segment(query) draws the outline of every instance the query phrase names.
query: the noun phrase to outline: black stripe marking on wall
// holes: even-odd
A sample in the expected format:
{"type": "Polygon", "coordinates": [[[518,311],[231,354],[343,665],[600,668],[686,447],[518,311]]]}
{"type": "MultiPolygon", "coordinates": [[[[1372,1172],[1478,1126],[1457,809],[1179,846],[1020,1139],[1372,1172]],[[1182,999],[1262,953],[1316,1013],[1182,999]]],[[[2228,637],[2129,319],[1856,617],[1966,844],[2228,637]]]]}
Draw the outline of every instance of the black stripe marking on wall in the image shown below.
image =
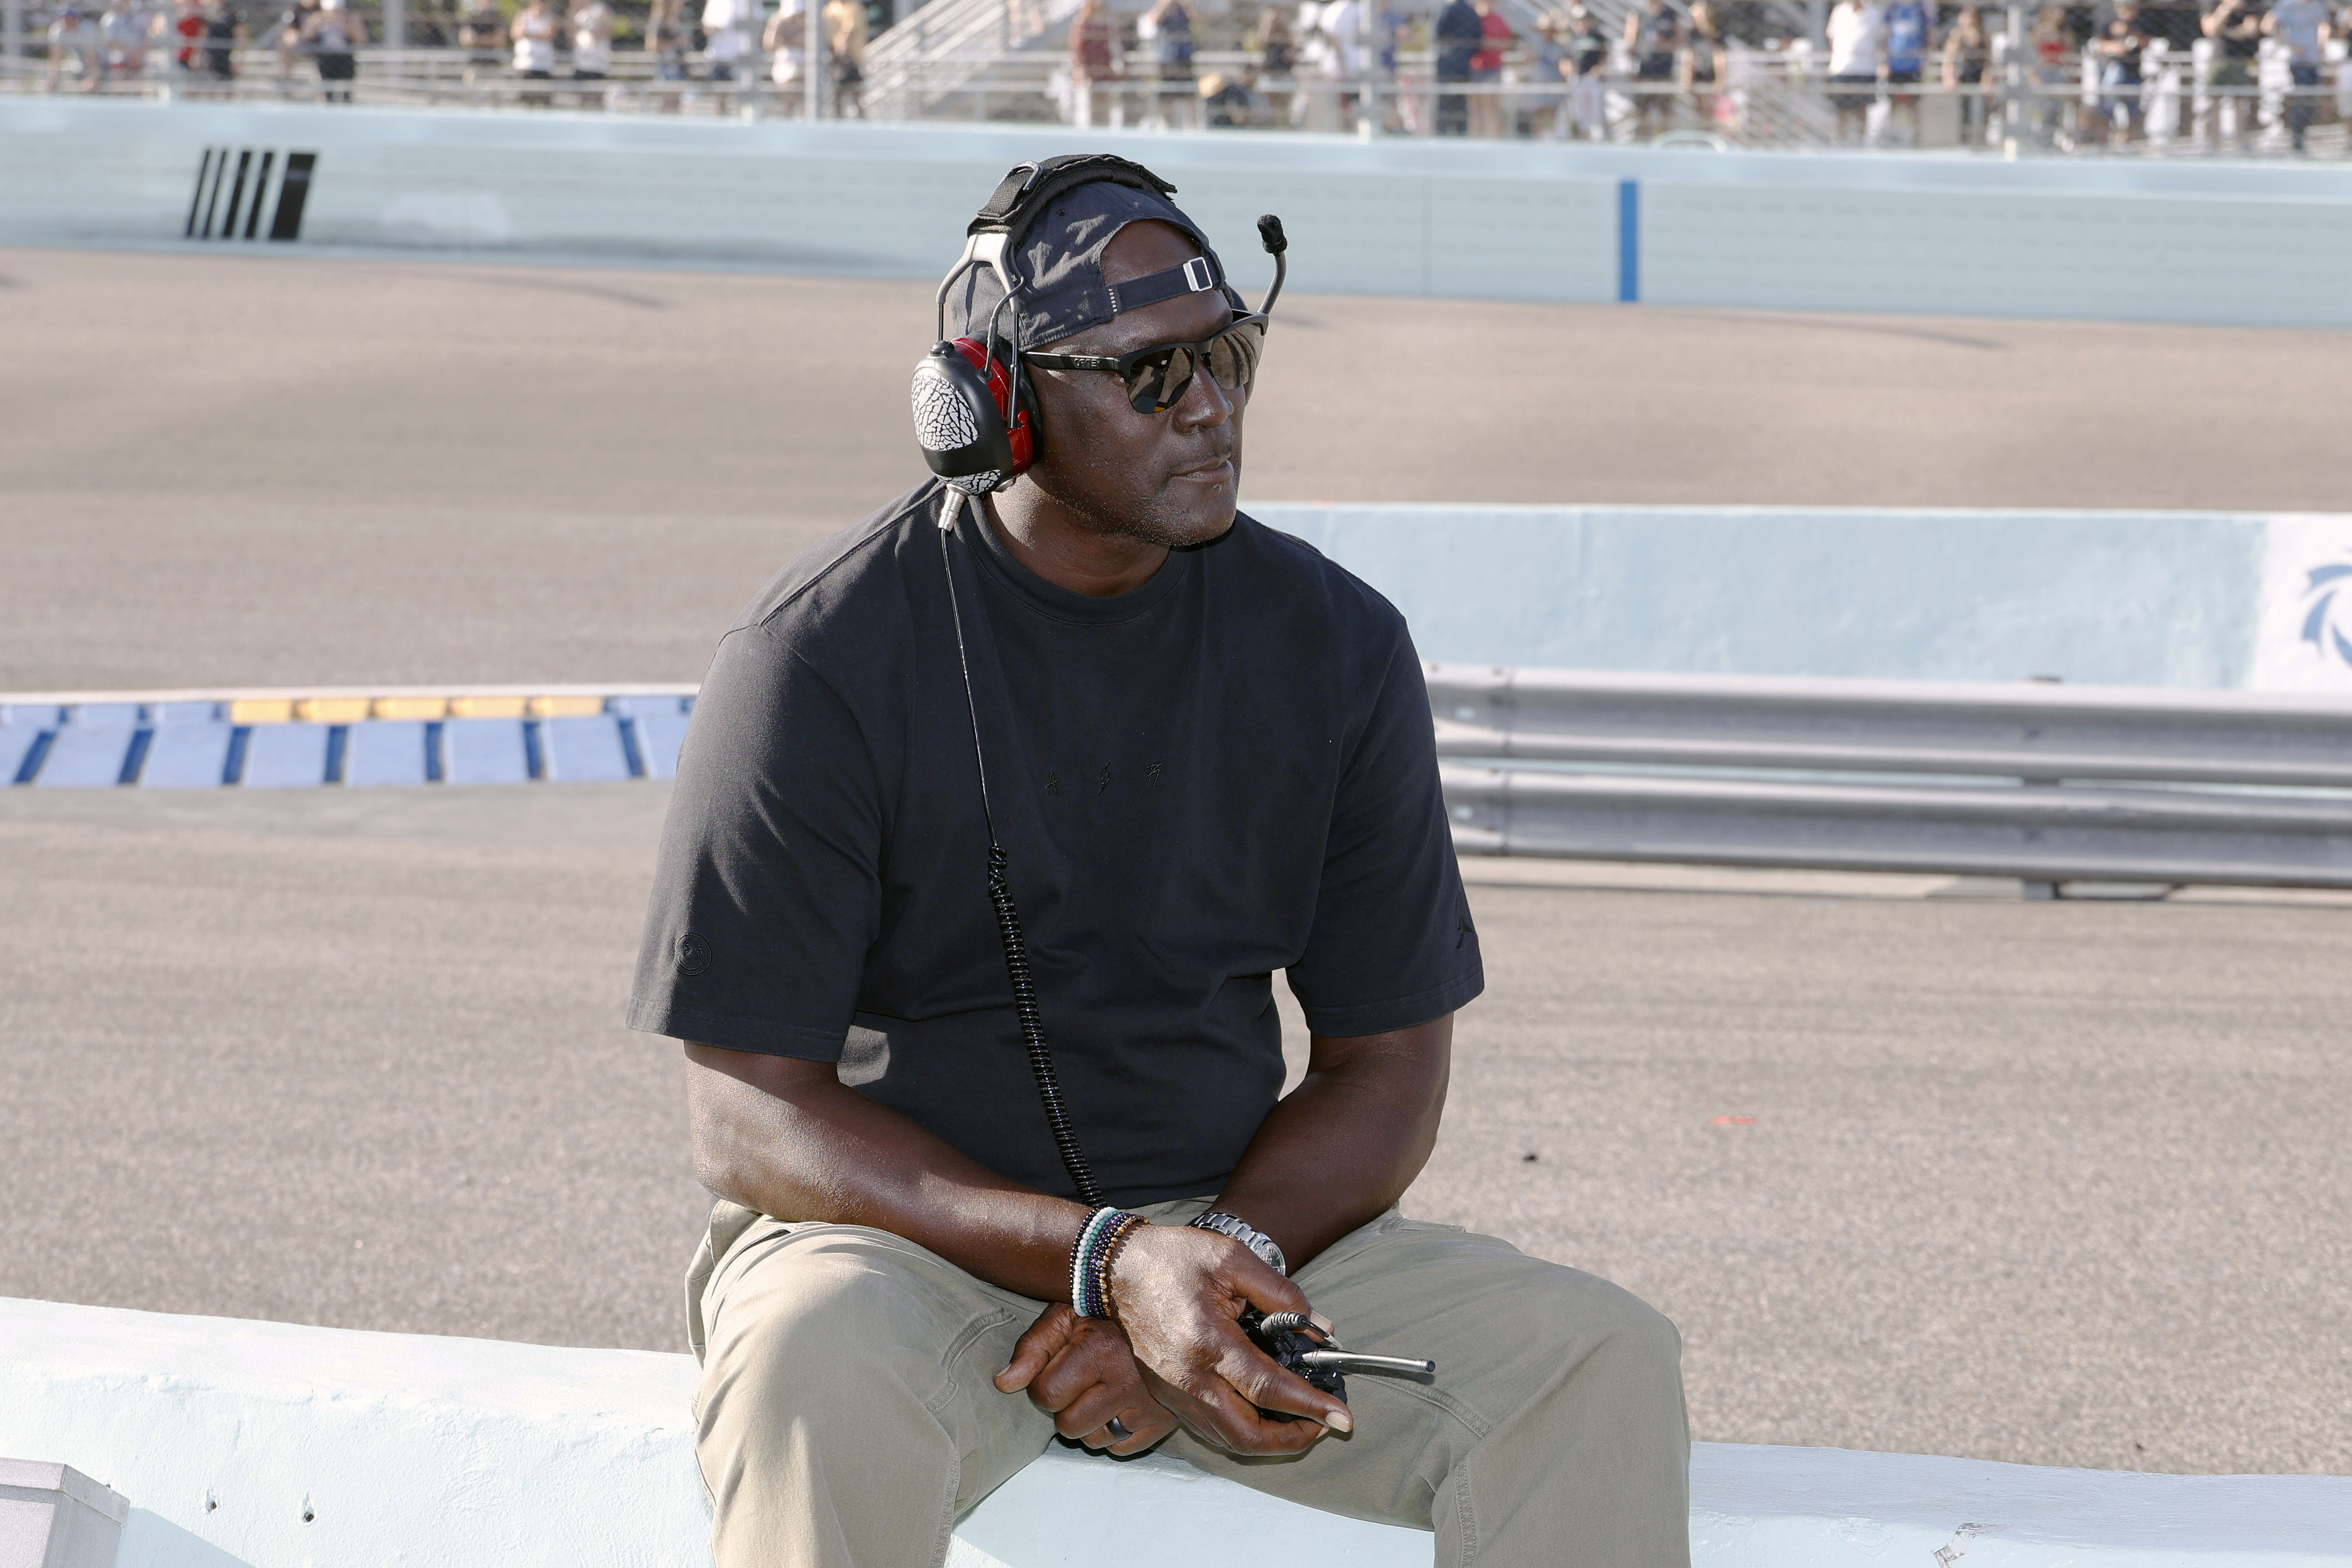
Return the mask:
{"type": "Polygon", "coordinates": [[[273,241],[292,241],[299,238],[302,215],[318,154],[311,152],[290,152],[287,155],[282,184],[268,237],[273,241]]]}
{"type": "Polygon", "coordinates": [[[239,151],[226,214],[220,238],[234,239],[253,155],[252,150],[239,151]]]}
{"type": "Polygon", "coordinates": [[[209,193],[206,199],[205,213],[199,238],[212,239],[215,220],[220,191],[226,167],[228,150],[223,149],[214,164],[209,193]]]}
{"type": "Polygon", "coordinates": [[[198,172],[183,237],[195,237],[198,218],[203,207],[206,183],[212,170],[215,156],[214,150],[208,147],[205,151],[198,172]]]}
{"type": "Polygon", "coordinates": [[[252,202],[249,207],[243,237],[247,240],[255,238],[262,210],[264,194],[268,185],[276,153],[270,151],[264,151],[252,202]]]}

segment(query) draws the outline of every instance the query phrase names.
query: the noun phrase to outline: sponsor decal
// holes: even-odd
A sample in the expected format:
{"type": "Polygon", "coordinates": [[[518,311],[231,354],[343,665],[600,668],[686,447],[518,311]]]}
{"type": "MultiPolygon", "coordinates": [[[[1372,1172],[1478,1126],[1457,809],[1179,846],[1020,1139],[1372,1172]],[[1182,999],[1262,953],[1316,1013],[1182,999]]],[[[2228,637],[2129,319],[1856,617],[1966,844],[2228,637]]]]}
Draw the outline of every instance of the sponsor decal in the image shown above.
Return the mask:
{"type": "Polygon", "coordinates": [[[2266,522],[2264,572],[2251,685],[2258,689],[2352,692],[2352,515],[2294,515],[2271,517],[2266,522]]]}

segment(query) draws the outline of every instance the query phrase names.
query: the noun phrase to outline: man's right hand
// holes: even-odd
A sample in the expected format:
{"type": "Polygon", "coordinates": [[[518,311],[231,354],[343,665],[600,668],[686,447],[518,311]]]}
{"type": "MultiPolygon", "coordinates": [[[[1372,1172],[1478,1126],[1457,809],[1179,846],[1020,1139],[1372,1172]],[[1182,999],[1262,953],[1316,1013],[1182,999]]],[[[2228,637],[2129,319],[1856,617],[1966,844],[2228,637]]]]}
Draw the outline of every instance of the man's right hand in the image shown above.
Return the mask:
{"type": "Polygon", "coordinates": [[[1237,1322],[1244,1309],[1311,1314],[1310,1304],[1298,1288],[1232,1239],[1186,1227],[1146,1226],[1135,1229],[1115,1261],[1111,1283],[1112,1306],[1154,1396],[1197,1437],[1240,1456],[1267,1456],[1303,1452],[1328,1430],[1351,1431],[1353,1419],[1346,1405],[1277,1365],[1251,1342],[1237,1322]],[[1270,1421],[1255,1407],[1284,1411],[1306,1420],[1270,1421]]]}

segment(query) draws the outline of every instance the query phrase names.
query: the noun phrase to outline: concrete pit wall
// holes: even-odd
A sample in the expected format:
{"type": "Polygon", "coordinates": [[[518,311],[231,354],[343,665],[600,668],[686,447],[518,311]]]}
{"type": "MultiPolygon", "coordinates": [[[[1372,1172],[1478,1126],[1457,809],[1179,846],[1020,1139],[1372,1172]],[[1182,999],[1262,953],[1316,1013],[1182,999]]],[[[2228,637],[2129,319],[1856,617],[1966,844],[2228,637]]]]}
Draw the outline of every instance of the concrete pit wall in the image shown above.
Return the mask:
{"type": "Polygon", "coordinates": [[[877,277],[935,277],[957,251],[963,222],[1011,164],[1051,152],[1108,148],[1144,161],[1175,183],[1254,296],[1268,268],[1253,238],[1256,214],[1279,212],[1291,232],[1296,287],[1350,293],[2352,328],[2352,169],[2213,161],[2050,159],[2009,162],[1987,155],[1738,152],[1231,132],[1171,135],[982,125],[794,123],[607,115],[103,102],[21,98],[0,103],[0,244],[270,249],[766,269],[877,277]],[[306,155],[298,214],[287,208],[289,159],[306,155]]]}

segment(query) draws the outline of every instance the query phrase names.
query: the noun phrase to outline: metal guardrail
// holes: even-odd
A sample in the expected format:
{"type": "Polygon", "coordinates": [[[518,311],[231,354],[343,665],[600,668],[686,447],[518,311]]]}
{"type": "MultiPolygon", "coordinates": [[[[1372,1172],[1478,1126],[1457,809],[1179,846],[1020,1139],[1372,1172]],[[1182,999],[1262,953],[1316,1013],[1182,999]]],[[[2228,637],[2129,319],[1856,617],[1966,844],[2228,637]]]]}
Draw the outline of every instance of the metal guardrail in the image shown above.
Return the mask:
{"type": "Polygon", "coordinates": [[[2352,702],[2331,696],[2044,685],[1641,674],[1430,664],[1427,675],[1441,758],[1482,759],[1493,765],[1441,767],[1457,849],[1469,853],[2011,876],[2039,883],[2103,881],[2352,888],[2352,702]]]}

